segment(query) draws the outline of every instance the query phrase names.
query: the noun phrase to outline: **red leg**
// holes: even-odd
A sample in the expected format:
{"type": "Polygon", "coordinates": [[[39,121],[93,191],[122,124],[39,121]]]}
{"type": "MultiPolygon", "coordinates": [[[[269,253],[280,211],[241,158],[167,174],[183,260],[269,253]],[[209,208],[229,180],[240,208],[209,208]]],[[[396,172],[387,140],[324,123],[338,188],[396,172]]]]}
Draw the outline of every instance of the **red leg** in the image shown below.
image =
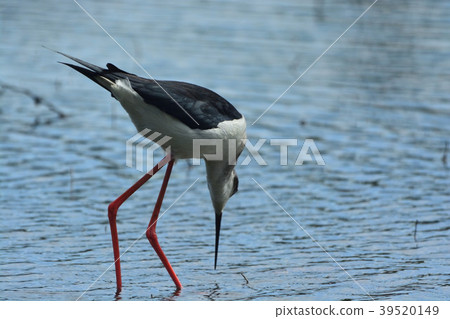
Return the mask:
{"type": "Polygon", "coordinates": [[[120,261],[119,243],[116,222],[117,211],[122,204],[126,200],[145,183],[165,165],[169,162],[171,162],[171,158],[170,154],[164,157],[152,170],[147,173],[131,187],[110,204],[108,208],[108,215],[110,224],[112,240],[113,249],[114,253],[115,267],[117,287],[116,293],[120,292],[122,288],[120,261]]]}
{"type": "Polygon", "coordinates": [[[174,162],[173,158],[168,164],[166,172],[160,192],[146,233],[148,239],[157,254],[174,282],[178,290],[182,288],[181,282],[180,282],[168,260],[159,244],[157,237],[156,230],[156,226],[160,210],[171,173],[174,162]]]}

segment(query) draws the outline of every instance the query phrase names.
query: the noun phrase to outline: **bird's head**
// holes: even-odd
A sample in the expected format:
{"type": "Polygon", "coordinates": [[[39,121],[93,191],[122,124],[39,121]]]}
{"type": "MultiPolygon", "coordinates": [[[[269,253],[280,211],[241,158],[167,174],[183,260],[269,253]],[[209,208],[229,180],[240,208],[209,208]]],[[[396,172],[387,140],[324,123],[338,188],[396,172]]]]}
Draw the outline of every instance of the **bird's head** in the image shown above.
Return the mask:
{"type": "Polygon", "coordinates": [[[227,202],[238,190],[238,178],[234,166],[229,165],[225,166],[223,164],[215,162],[207,162],[206,165],[207,170],[208,186],[210,192],[211,198],[215,212],[215,225],[216,229],[215,244],[215,250],[214,269],[216,269],[218,252],[221,223],[222,213],[227,202]]]}

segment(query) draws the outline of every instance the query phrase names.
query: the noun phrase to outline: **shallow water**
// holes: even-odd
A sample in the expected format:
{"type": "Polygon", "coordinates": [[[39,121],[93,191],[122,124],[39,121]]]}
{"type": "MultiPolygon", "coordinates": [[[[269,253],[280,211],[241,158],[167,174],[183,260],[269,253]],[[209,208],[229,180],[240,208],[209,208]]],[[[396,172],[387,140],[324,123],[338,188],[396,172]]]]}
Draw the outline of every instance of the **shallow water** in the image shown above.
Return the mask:
{"type": "MultiPolygon", "coordinates": [[[[450,171],[445,145],[450,135],[450,54],[450,5],[441,1],[379,1],[257,123],[250,125],[372,2],[357,0],[337,4],[326,1],[255,1],[251,3],[211,1],[183,1],[167,4],[156,1],[117,1],[80,3],[156,78],[181,80],[207,86],[225,97],[247,117],[249,139],[254,145],[259,138],[299,138],[299,145],[289,147],[289,166],[279,166],[279,150],[267,142],[259,152],[269,165],[239,166],[240,192],[230,200],[224,212],[218,270],[213,270],[214,220],[203,168],[180,162],[175,166],[162,211],[168,210],[157,224],[160,242],[185,288],[175,295],[173,284],[144,235],[162,177],[159,173],[119,210],[118,225],[122,252],[133,244],[122,259],[124,289],[121,300],[313,300],[449,300],[450,171]],[[327,165],[293,165],[305,138],[313,138],[327,165]],[[176,202],[177,198],[199,177],[199,181],[176,202]],[[273,197],[275,203],[257,183],[273,197]]],[[[76,300],[114,300],[115,284],[112,250],[106,209],[108,204],[143,174],[125,166],[125,143],[136,131],[120,105],[98,86],[56,62],[67,59],[42,48],[43,44],[100,65],[111,62],[133,73],[145,75],[121,49],[71,1],[24,1],[3,3],[0,7],[0,186],[0,300],[76,300]],[[36,105],[31,98],[4,85],[26,88],[46,100],[36,105]],[[68,116],[60,118],[44,104],[48,101],[68,116]]]]}

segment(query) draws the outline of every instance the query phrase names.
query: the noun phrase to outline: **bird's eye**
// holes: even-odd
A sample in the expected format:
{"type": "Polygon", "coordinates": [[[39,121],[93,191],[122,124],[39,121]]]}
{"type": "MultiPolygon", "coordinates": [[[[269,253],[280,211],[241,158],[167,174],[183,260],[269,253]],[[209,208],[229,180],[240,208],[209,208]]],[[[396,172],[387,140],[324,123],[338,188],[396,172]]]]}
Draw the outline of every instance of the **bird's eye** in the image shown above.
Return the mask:
{"type": "Polygon", "coordinates": [[[238,187],[239,181],[237,176],[235,176],[233,182],[233,191],[230,197],[234,195],[238,190],[238,187]]]}

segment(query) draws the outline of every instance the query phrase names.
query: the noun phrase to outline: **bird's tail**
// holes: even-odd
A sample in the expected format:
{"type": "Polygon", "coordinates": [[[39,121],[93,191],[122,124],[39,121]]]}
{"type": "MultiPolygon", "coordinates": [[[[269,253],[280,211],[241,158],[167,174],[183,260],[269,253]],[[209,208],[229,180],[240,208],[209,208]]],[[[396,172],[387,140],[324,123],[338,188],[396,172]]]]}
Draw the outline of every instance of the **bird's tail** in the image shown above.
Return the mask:
{"type": "Polygon", "coordinates": [[[68,58],[76,62],[84,67],[64,62],[58,62],[68,66],[84,75],[107,90],[112,93],[111,90],[111,86],[114,84],[115,80],[121,79],[126,79],[126,75],[133,75],[118,68],[109,62],[107,65],[107,69],[105,69],[95,65],[61,52],[55,50],[49,49],[68,58]]]}
{"type": "Polygon", "coordinates": [[[69,63],[63,62],[58,62],[68,66],[79,72],[87,77],[107,90],[111,92],[110,87],[113,82],[105,76],[108,70],[87,62],[58,51],[55,51],[58,53],[82,65],[83,67],[69,63]]]}

